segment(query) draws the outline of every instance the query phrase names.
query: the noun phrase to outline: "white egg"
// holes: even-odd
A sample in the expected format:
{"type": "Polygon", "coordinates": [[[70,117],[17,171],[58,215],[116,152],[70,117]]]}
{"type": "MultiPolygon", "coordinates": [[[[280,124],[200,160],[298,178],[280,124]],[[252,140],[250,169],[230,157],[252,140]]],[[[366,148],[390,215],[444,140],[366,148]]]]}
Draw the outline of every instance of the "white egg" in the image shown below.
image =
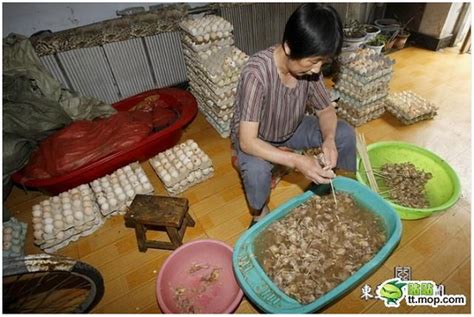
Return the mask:
{"type": "Polygon", "coordinates": [[[12,243],[8,241],[4,241],[3,244],[3,250],[10,250],[12,246],[12,243]]]}
{"type": "Polygon", "coordinates": [[[109,201],[110,206],[113,208],[116,206],[117,206],[117,199],[113,198],[112,197],[109,201]]]}
{"type": "Polygon", "coordinates": [[[85,207],[83,211],[84,211],[84,214],[89,216],[93,214],[93,209],[90,207],[85,207]]]}
{"type": "Polygon", "coordinates": [[[42,213],[41,210],[33,210],[32,214],[34,218],[35,217],[41,217],[42,213]]]}
{"type": "Polygon", "coordinates": [[[198,179],[202,177],[202,171],[201,170],[197,170],[196,172],[195,170],[195,175],[197,179],[198,177],[198,179]]]}
{"type": "Polygon", "coordinates": [[[121,187],[117,187],[114,189],[114,193],[118,195],[121,193],[123,193],[123,189],[121,187]]]}
{"type": "Polygon", "coordinates": [[[81,220],[85,217],[84,216],[83,212],[79,211],[78,211],[74,213],[74,217],[75,219],[80,221],[81,220]]]}
{"type": "Polygon", "coordinates": [[[65,216],[72,215],[73,213],[73,211],[69,209],[66,209],[62,211],[62,214],[65,216]]]}
{"type": "Polygon", "coordinates": [[[142,183],[146,183],[148,180],[148,178],[144,175],[139,177],[139,181],[142,183]]]}
{"type": "Polygon", "coordinates": [[[90,191],[88,190],[84,190],[82,191],[81,192],[81,196],[86,196],[90,194],[90,191]]]}
{"type": "Polygon", "coordinates": [[[68,215],[66,215],[65,218],[66,223],[69,224],[73,224],[74,220],[74,218],[72,214],[68,215]]]}
{"type": "Polygon", "coordinates": [[[45,200],[40,203],[43,207],[46,206],[50,206],[50,204],[51,204],[49,200],[45,200]]]}
{"type": "Polygon", "coordinates": [[[53,222],[53,218],[49,217],[43,219],[43,224],[45,225],[54,223],[53,222]]]}
{"type": "Polygon", "coordinates": [[[115,197],[115,196],[114,192],[108,192],[106,196],[107,200],[111,200],[110,199],[115,197]]]}
{"type": "Polygon", "coordinates": [[[191,172],[187,177],[187,179],[189,182],[193,182],[194,180],[194,176],[191,172]]]}
{"type": "Polygon", "coordinates": [[[11,227],[7,227],[9,226],[3,228],[3,233],[6,234],[11,234],[13,232],[13,228],[11,227]]]}
{"type": "Polygon", "coordinates": [[[129,179],[131,181],[129,182],[134,182],[138,181],[138,177],[135,175],[131,175],[129,179]]]}
{"type": "Polygon", "coordinates": [[[44,206],[43,209],[44,212],[50,212],[52,209],[50,205],[46,205],[48,206],[44,206]]]}
{"type": "Polygon", "coordinates": [[[92,207],[93,205],[92,201],[84,201],[83,204],[84,207],[92,207]]]}
{"type": "Polygon", "coordinates": [[[128,197],[132,198],[135,194],[135,191],[132,189],[131,189],[126,192],[128,197]]]}
{"type": "Polygon", "coordinates": [[[145,190],[145,191],[149,191],[152,190],[152,186],[151,183],[147,182],[148,183],[144,183],[143,186],[145,190]]]}
{"type": "Polygon", "coordinates": [[[73,200],[72,205],[72,206],[76,208],[80,208],[82,204],[81,200],[77,199],[78,200],[73,200]]]}
{"type": "Polygon", "coordinates": [[[128,165],[123,168],[125,172],[129,172],[132,171],[131,167],[128,165]]]}
{"type": "Polygon", "coordinates": [[[105,203],[101,204],[101,210],[105,211],[109,211],[110,207],[108,203],[107,202],[103,202],[105,203]]]}
{"type": "Polygon", "coordinates": [[[42,238],[42,232],[43,234],[42,230],[35,230],[33,234],[33,235],[36,240],[41,240],[42,238]]]}
{"type": "Polygon", "coordinates": [[[65,233],[63,231],[59,231],[58,233],[57,231],[56,238],[59,240],[63,240],[65,237],[65,233]]]}
{"type": "Polygon", "coordinates": [[[132,185],[129,183],[130,184],[126,184],[123,188],[124,191],[126,192],[132,189],[132,185]]]}
{"type": "Polygon", "coordinates": [[[54,227],[57,229],[62,229],[64,226],[64,224],[62,220],[55,220],[54,223],[54,227]]]}
{"type": "Polygon", "coordinates": [[[32,218],[32,222],[33,224],[37,223],[41,223],[42,222],[42,218],[40,217],[34,217],[32,218]]]}
{"type": "Polygon", "coordinates": [[[63,215],[61,214],[55,214],[53,218],[55,220],[62,220],[63,219],[63,215]]]}
{"type": "Polygon", "coordinates": [[[52,233],[54,228],[52,224],[48,224],[43,227],[45,228],[43,228],[45,233],[52,233]]]}
{"type": "Polygon", "coordinates": [[[70,198],[68,196],[64,196],[61,200],[63,204],[68,203],[70,203],[70,198]]]}
{"type": "Polygon", "coordinates": [[[9,234],[4,234],[3,237],[3,241],[6,242],[4,241],[8,242],[12,241],[13,237],[11,233],[7,233],[9,234]]]}
{"type": "Polygon", "coordinates": [[[163,178],[164,183],[165,182],[167,182],[171,181],[171,175],[167,173],[166,173],[163,178]]]}
{"type": "Polygon", "coordinates": [[[64,209],[71,209],[71,207],[72,207],[70,203],[64,203],[62,207],[64,209]]]}
{"type": "Polygon", "coordinates": [[[126,199],[127,198],[125,193],[122,193],[118,195],[118,199],[121,201],[125,201],[126,199]]]}
{"type": "Polygon", "coordinates": [[[39,204],[35,204],[34,206],[33,204],[32,210],[34,211],[39,210],[40,212],[42,208],[41,207],[39,204]]]}
{"type": "Polygon", "coordinates": [[[74,193],[71,198],[72,198],[73,203],[75,200],[80,200],[81,198],[81,197],[80,193],[74,193]]]}
{"type": "Polygon", "coordinates": [[[97,202],[101,205],[106,202],[106,198],[105,197],[101,197],[97,199],[97,202]]]}
{"type": "Polygon", "coordinates": [[[192,170],[193,169],[193,165],[192,162],[189,162],[185,165],[188,170],[192,170]]]}

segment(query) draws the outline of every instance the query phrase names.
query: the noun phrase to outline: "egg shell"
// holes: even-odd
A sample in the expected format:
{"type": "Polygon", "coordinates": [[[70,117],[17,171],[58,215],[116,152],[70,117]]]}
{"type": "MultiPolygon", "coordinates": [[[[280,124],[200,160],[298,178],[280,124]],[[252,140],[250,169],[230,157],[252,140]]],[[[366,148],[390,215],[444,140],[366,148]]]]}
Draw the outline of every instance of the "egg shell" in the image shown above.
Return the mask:
{"type": "Polygon", "coordinates": [[[63,231],[59,231],[58,233],[57,231],[56,238],[59,240],[63,240],[65,237],[65,233],[63,231]]]}
{"type": "Polygon", "coordinates": [[[121,201],[125,201],[126,199],[127,198],[125,193],[122,193],[118,195],[118,199],[121,201]]]}
{"type": "Polygon", "coordinates": [[[4,242],[8,242],[12,241],[13,237],[11,233],[5,233],[7,234],[3,234],[3,240],[4,242]]]}
{"type": "Polygon", "coordinates": [[[41,217],[42,213],[41,210],[33,210],[32,214],[34,218],[35,217],[41,217]]]}
{"type": "Polygon", "coordinates": [[[146,191],[148,191],[152,189],[152,187],[151,183],[147,182],[148,183],[144,183],[143,186],[146,191]]]}
{"type": "Polygon", "coordinates": [[[109,211],[110,207],[108,203],[107,202],[103,202],[105,203],[101,204],[101,209],[104,211],[109,211]]]}
{"type": "Polygon", "coordinates": [[[64,226],[64,224],[62,220],[55,220],[53,224],[56,229],[62,229],[64,226]]]}
{"type": "Polygon", "coordinates": [[[45,233],[52,233],[54,228],[52,224],[48,224],[46,225],[45,225],[43,229],[45,233]]]}
{"type": "Polygon", "coordinates": [[[117,206],[117,199],[113,198],[112,197],[109,201],[110,206],[113,208],[116,206],[117,206]]]}
{"type": "Polygon", "coordinates": [[[73,224],[74,220],[74,218],[72,214],[68,214],[70,215],[66,215],[65,218],[65,222],[68,224],[73,224]]]}
{"type": "Polygon", "coordinates": [[[74,218],[77,220],[81,220],[85,217],[84,216],[83,212],[79,211],[78,211],[74,213],[74,218]]]}
{"type": "Polygon", "coordinates": [[[134,196],[135,195],[135,191],[132,189],[131,189],[126,192],[128,197],[130,197],[130,198],[134,196]]]}
{"type": "Polygon", "coordinates": [[[41,240],[42,238],[42,232],[43,234],[42,230],[35,230],[33,233],[34,238],[37,240],[41,240]]]}

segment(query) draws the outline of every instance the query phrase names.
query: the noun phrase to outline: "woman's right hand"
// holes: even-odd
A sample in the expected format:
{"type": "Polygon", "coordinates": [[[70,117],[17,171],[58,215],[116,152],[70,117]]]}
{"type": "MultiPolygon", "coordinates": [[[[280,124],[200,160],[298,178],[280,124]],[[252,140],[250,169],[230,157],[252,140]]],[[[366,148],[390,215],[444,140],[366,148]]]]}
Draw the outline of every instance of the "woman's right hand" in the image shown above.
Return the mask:
{"type": "Polygon", "coordinates": [[[330,182],[330,180],[336,176],[334,172],[330,169],[325,169],[320,166],[316,158],[309,157],[304,155],[298,155],[295,161],[295,168],[299,170],[306,178],[312,181],[317,184],[326,184],[330,182]]]}

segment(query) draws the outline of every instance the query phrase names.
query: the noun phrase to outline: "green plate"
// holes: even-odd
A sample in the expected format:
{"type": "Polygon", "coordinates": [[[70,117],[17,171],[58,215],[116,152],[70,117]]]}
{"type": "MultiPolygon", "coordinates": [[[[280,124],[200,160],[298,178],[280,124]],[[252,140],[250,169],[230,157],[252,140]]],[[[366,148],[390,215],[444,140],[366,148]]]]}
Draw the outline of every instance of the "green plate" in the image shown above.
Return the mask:
{"type": "MultiPolygon", "coordinates": [[[[460,197],[461,189],[459,178],[457,174],[449,164],[437,155],[425,149],[412,144],[392,141],[394,142],[379,142],[368,145],[368,153],[371,164],[374,169],[379,168],[384,164],[389,163],[394,163],[411,162],[419,169],[432,173],[433,177],[426,185],[426,192],[430,207],[425,209],[404,207],[389,201],[398,213],[402,219],[409,219],[411,220],[424,218],[431,215],[435,212],[443,211],[453,206],[460,197]]],[[[368,186],[368,182],[362,160],[358,158],[357,167],[357,179],[362,183],[368,186]]]]}

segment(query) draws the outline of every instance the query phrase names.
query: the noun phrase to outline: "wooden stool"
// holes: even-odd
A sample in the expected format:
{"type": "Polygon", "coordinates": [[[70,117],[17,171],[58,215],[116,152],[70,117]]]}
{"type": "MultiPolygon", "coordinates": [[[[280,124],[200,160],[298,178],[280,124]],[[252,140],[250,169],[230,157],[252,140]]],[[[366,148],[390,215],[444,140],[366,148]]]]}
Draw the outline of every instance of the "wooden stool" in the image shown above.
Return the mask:
{"type": "Polygon", "coordinates": [[[149,248],[153,248],[174,250],[182,245],[182,241],[186,227],[195,225],[194,221],[188,212],[188,200],[184,198],[180,198],[164,196],[136,195],[136,196],[124,217],[126,227],[135,228],[139,251],[144,252],[149,248]],[[166,231],[171,242],[162,241],[146,240],[146,230],[157,230],[166,231]]]}

